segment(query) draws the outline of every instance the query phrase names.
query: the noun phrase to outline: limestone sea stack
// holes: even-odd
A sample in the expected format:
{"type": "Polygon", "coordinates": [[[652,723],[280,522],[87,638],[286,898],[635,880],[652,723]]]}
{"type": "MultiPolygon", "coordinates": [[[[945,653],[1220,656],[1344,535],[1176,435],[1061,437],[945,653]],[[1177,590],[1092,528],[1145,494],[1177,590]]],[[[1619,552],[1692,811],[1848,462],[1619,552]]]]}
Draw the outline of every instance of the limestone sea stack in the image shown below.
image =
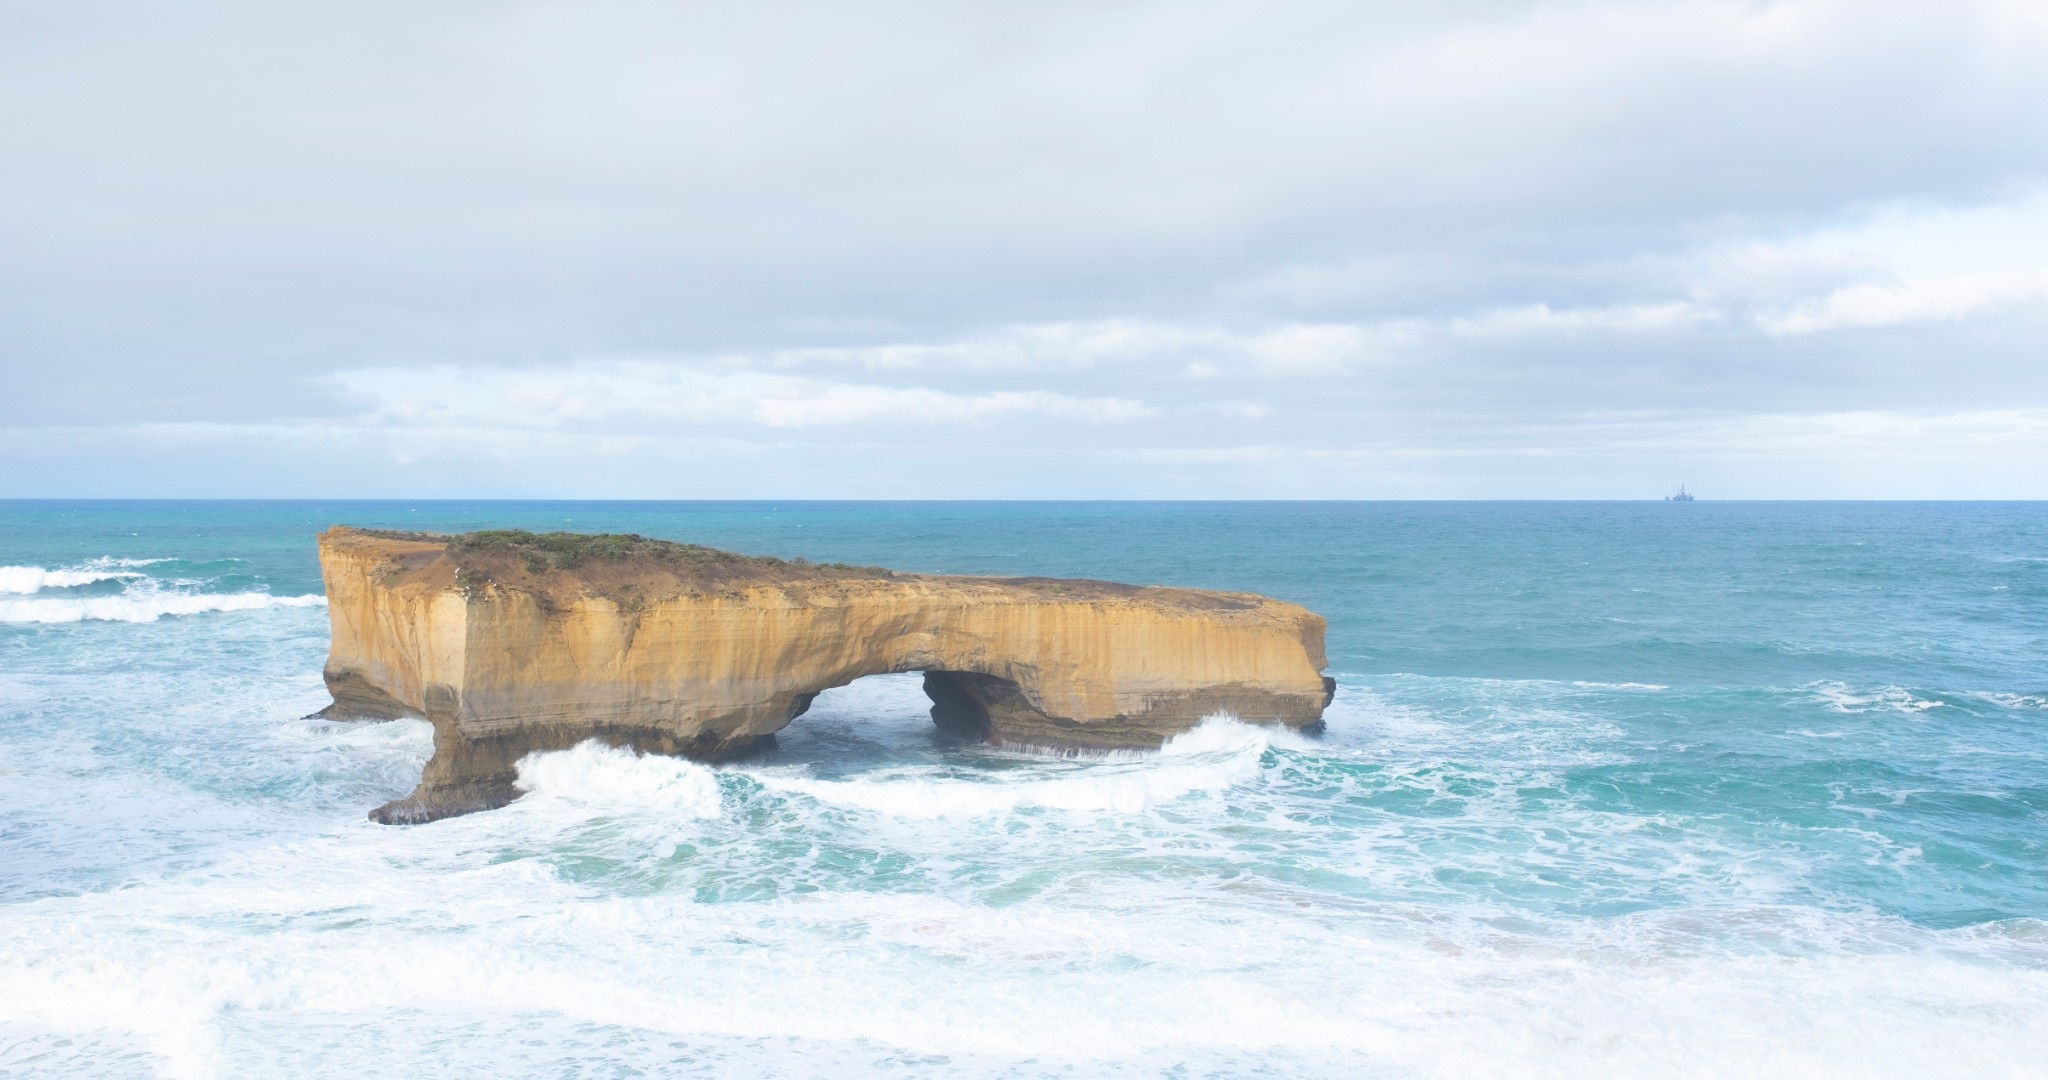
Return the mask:
{"type": "Polygon", "coordinates": [[[1323,676],[1325,620],[1300,606],[1255,595],[1072,579],[941,576],[753,557],[633,536],[493,531],[452,536],[336,527],[320,535],[319,547],[333,633],[324,679],[335,701],[321,715],[341,720],[423,716],[434,725],[434,750],[417,791],[370,813],[380,823],[413,823],[500,806],[517,796],[515,763],[527,753],[567,748],[587,739],[714,762],[754,750],[806,710],[818,693],[871,674],[922,671],[935,723],[947,730],[1001,744],[1064,750],[1149,748],[1215,714],[1303,729],[1318,725],[1334,684],[1323,676]]]}

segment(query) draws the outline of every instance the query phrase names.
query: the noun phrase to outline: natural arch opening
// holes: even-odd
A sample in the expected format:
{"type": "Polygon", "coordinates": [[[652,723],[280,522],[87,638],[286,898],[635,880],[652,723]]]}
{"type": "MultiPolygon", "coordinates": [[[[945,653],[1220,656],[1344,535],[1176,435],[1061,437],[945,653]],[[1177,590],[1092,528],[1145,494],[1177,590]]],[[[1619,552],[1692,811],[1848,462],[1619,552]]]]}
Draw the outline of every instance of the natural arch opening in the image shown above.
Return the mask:
{"type": "Polygon", "coordinates": [[[1172,732],[1131,740],[1117,731],[1088,731],[1084,726],[1049,715],[1030,690],[1016,680],[982,672],[928,668],[920,670],[874,673],[794,695],[788,716],[790,722],[807,713],[822,694],[872,678],[917,675],[932,725],[952,738],[1001,746],[1059,749],[1121,749],[1156,745],[1172,732]]]}
{"type": "Polygon", "coordinates": [[[932,703],[930,711],[933,722],[939,729],[955,736],[991,742],[995,734],[991,712],[1023,702],[1023,692],[1015,682],[977,673],[949,671],[925,671],[923,675],[923,689],[932,703]]]}
{"type": "MultiPolygon", "coordinates": [[[[792,701],[789,716],[791,722],[808,713],[823,695],[871,680],[889,679],[892,684],[912,675],[919,680],[929,720],[937,729],[949,735],[972,741],[995,741],[995,717],[1026,712],[1036,715],[1019,684],[1011,680],[974,672],[927,670],[919,672],[891,672],[861,677],[842,684],[797,694],[792,701]]],[[[905,705],[899,692],[897,706],[905,705]]]]}

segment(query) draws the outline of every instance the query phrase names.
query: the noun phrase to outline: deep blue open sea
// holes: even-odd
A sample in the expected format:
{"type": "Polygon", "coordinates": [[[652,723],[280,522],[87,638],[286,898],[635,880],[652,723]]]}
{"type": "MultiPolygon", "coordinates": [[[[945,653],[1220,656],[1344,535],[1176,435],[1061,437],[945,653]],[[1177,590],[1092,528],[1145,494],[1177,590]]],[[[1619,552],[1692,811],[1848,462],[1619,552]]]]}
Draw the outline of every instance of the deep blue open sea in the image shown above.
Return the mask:
{"type": "Polygon", "coordinates": [[[1531,503],[1527,504],[0,502],[0,1075],[87,1077],[1225,1076],[2048,1076],[2048,504],[1531,503]],[[935,736],[915,675],[875,677],[829,693],[787,730],[774,757],[721,768],[589,747],[528,760],[529,796],[503,810],[404,829],[370,824],[367,809],[411,790],[431,745],[426,725],[317,722],[327,631],[313,535],[331,523],[452,530],[486,526],[635,532],[750,552],[945,572],[1079,576],[1266,592],[1324,613],[1338,692],[1320,741],[1214,720],[1156,753],[1071,761],[959,746],[935,736]]]}

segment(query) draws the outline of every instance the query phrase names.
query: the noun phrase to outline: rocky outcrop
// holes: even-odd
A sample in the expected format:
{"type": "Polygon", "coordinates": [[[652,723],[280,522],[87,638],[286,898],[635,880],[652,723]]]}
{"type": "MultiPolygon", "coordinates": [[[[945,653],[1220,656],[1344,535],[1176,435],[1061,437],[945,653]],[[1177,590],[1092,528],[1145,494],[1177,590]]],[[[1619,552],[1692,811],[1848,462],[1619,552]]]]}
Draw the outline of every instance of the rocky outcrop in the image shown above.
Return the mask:
{"type": "Polygon", "coordinates": [[[423,716],[434,725],[434,753],[414,794],[371,812],[382,823],[412,823],[497,806],[516,797],[515,763],[528,752],[561,749],[591,738],[648,751],[715,761],[748,752],[803,713],[819,692],[874,673],[921,671],[940,727],[1000,743],[1064,749],[1149,748],[1216,712],[1303,729],[1318,724],[1332,687],[1322,675],[1325,620],[1299,606],[1252,595],[1077,580],[913,575],[868,568],[762,559],[630,536],[490,532],[451,536],[335,528],[319,538],[333,637],[325,677],[335,702],[321,714],[335,719],[423,716]]]}

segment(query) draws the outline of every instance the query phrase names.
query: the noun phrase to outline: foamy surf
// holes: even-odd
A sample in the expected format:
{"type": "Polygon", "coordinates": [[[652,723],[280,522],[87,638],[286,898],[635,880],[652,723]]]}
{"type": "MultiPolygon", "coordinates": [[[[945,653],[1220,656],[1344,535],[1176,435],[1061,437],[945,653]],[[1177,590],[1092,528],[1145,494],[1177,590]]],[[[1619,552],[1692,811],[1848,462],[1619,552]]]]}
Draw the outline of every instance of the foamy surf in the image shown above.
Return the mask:
{"type": "Polygon", "coordinates": [[[1886,686],[1865,690],[1856,690],[1841,682],[1827,681],[1810,685],[1808,689],[1824,701],[1832,711],[1840,713],[1857,713],[1875,711],[1894,711],[1912,714],[1947,706],[1943,701],[1919,698],[1904,688],[1896,686],[1886,686]]]}
{"type": "Polygon", "coordinates": [[[2048,709],[2048,695],[1998,692],[1980,692],[1970,695],[1979,699],[2002,708],[2016,710],[2037,710],[2048,709]]]}
{"type": "MultiPolygon", "coordinates": [[[[1575,1076],[1602,1075],[2009,1075],[2048,1045],[2038,923],[1991,931],[1927,931],[1864,915],[1749,908],[1717,913],[1652,913],[1583,925],[1503,927],[1483,914],[1412,905],[1334,915],[1305,902],[1250,912],[1228,897],[1191,904],[1183,886],[1121,878],[1101,904],[1038,900],[1007,907],[871,891],[820,892],[756,905],[603,897],[482,848],[440,853],[416,865],[390,857],[405,841],[370,831],[258,856],[235,873],[159,882],[78,900],[66,913],[33,907],[0,929],[0,1022],[63,1035],[35,1045],[59,1051],[102,1031],[146,1049],[159,1076],[309,1075],[307,1068],[233,1069],[269,1044],[296,1046],[317,1075],[393,1075],[386,1035],[424,1024],[435,1050],[405,1065],[404,1076],[588,1075],[591,1060],[647,1075],[714,1075],[722,1039],[745,1040],[729,1070],[809,1077],[865,1073],[974,1075],[1575,1076]],[[506,1018],[560,1018],[542,1042],[506,1018]]],[[[81,1075],[105,1075],[105,1051],[73,1064],[81,1075]]]]}
{"type": "Polygon", "coordinates": [[[276,596],[259,592],[215,594],[166,592],[146,590],[113,596],[0,600],[0,623],[45,624],[99,621],[150,623],[166,616],[180,616],[216,612],[235,612],[277,607],[315,607],[327,604],[323,595],[276,596]]]}
{"type": "Polygon", "coordinates": [[[65,569],[55,570],[34,566],[0,566],[0,593],[13,594],[32,594],[45,589],[70,588],[111,580],[134,579],[144,575],[131,570],[93,569],[65,569]]]}
{"type": "MultiPolygon", "coordinates": [[[[278,596],[265,591],[198,592],[218,578],[155,578],[139,569],[176,560],[100,557],[62,568],[21,565],[0,566],[0,594],[20,598],[0,599],[0,624],[53,624],[92,621],[150,623],[164,617],[255,610],[266,608],[325,606],[325,596],[316,594],[278,596]],[[79,595],[54,591],[115,581],[126,582],[120,592],[108,595],[79,595]]],[[[233,559],[208,561],[239,562],[233,559]]]]}
{"type": "Polygon", "coordinates": [[[845,780],[825,780],[769,769],[741,770],[770,790],[798,794],[826,804],[859,809],[893,817],[917,819],[988,816],[1035,808],[1082,812],[1138,813],[1197,793],[1221,791],[1257,777],[1263,755],[1279,739],[1299,739],[1291,734],[1218,716],[1171,740],[1155,752],[1119,752],[1116,756],[1064,765],[1055,776],[1029,767],[987,774],[977,779],[929,776],[929,766],[889,770],[845,780]]]}
{"type": "Polygon", "coordinates": [[[720,812],[721,798],[716,776],[708,767],[682,759],[660,755],[644,755],[589,739],[566,751],[529,754],[517,763],[517,785],[532,796],[585,806],[698,818],[714,817],[720,812]]]}

